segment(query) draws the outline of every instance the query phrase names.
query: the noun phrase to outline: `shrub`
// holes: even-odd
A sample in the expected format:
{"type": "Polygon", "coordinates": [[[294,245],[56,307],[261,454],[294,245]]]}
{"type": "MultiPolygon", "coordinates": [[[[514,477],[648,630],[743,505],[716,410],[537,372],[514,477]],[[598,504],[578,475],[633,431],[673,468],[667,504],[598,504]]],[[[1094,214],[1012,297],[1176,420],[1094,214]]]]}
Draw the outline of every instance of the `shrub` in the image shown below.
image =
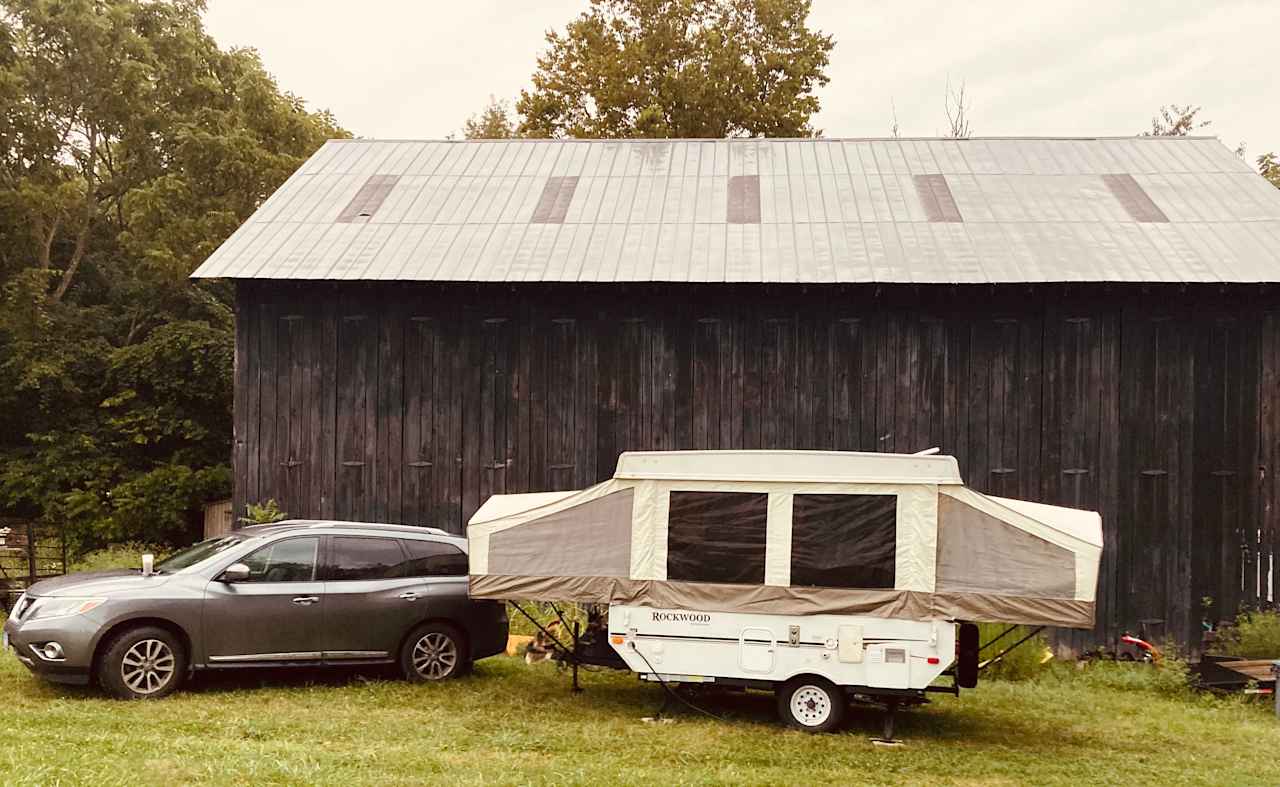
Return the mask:
{"type": "MultiPolygon", "coordinates": [[[[1052,657],[1046,641],[1042,636],[1037,634],[1015,648],[998,661],[983,670],[983,679],[1025,680],[1041,674],[1052,657]]],[[[980,654],[980,660],[992,658],[1004,648],[1009,646],[1026,636],[1029,632],[1026,628],[1019,626],[1016,630],[1008,634],[980,654]]],[[[999,636],[1008,626],[1002,624],[984,623],[979,625],[979,640],[983,645],[999,636]]]]}
{"type": "Polygon", "coordinates": [[[246,505],[246,515],[239,518],[240,522],[247,525],[262,524],[268,524],[284,520],[288,517],[287,513],[281,510],[275,499],[270,499],[263,503],[246,505]]]}
{"type": "Polygon", "coordinates": [[[155,554],[158,563],[163,554],[161,548],[134,542],[118,544],[84,553],[72,560],[67,568],[68,573],[99,571],[123,568],[141,568],[141,555],[148,552],[155,554]]]}
{"type": "Polygon", "coordinates": [[[1220,629],[1210,650],[1213,654],[1235,656],[1251,659],[1280,658],[1280,610],[1248,610],[1239,613],[1233,623],[1220,629]]]}

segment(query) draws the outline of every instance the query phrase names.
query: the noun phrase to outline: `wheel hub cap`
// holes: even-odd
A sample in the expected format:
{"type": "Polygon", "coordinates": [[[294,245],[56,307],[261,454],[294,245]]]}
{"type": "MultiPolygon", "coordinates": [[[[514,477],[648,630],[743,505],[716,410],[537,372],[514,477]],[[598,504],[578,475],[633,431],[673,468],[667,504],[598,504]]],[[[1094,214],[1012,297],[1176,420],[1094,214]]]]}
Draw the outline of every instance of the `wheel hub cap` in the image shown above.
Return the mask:
{"type": "Polygon", "coordinates": [[[436,680],[445,677],[451,673],[458,661],[458,649],[452,638],[445,634],[433,631],[421,637],[415,644],[412,655],[413,668],[419,675],[427,679],[436,680]]]}
{"type": "Polygon", "coordinates": [[[827,692],[816,686],[808,685],[799,688],[793,695],[790,703],[793,715],[797,721],[806,726],[819,726],[830,718],[832,711],[832,702],[827,692]]]}
{"type": "Polygon", "coordinates": [[[121,663],[121,676],[126,686],[135,693],[142,695],[154,694],[169,685],[175,673],[176,661],[173,652],[167,644],[157,639],[145,639],[134,644],[126,652],[121,663]]]}

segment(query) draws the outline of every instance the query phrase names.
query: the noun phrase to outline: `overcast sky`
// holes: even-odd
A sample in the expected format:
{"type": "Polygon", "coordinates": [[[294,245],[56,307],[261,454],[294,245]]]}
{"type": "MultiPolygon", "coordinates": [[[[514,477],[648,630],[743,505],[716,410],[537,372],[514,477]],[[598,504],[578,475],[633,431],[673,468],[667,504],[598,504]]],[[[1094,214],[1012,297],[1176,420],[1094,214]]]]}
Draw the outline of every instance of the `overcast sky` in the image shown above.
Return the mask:
{"type": "MultiPolygon", "coordinates": [[[[1251,161],[1259,152],[1280,148],[1280,103],[1276,94],[1276,30],[1280,28],[1280,1],[1225,0],[1173,2],[1105,0],[930,2],[815,0],[810,26],[833,35],[836,42],[816,126],[827,136],[888,136],[894,104],[902,135],[936,135],[945,131],[943,100],[946,81],[966,82],[974,135],[1125,135],[1142,131],[1159,105],[1176,102],[1203,105],[1202,117],[1214,121],[1207,130],[1232,147],[1247,142],[1251,161]]],[[[513,99],[527,84],[547,28],[560,28],[588,5],[586,0],[450,0],[444,3],[403,0],[210,0],[206,26],[223,46],[254,46],[283,88],[304,97],[313,107],[330,109],[355,135],[378,138],[438,138],[459,130],[464,119],[482,108],[490,94],[513,99]]]]}

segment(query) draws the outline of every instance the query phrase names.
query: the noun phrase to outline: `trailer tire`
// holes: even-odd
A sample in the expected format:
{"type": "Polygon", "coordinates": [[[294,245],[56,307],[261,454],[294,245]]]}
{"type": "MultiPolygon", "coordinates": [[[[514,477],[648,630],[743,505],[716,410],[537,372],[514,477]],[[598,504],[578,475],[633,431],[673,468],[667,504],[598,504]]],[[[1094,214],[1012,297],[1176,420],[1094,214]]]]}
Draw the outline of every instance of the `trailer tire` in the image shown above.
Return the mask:
{"type": "Polygon", "coordinates": [[[817,676],[798,676],[788,681],[776,690],[778,713],[788,726],[811,733],[831,732],[838,728],[843,721],[847,703],[843,691],[827,679],[817,676]]]}

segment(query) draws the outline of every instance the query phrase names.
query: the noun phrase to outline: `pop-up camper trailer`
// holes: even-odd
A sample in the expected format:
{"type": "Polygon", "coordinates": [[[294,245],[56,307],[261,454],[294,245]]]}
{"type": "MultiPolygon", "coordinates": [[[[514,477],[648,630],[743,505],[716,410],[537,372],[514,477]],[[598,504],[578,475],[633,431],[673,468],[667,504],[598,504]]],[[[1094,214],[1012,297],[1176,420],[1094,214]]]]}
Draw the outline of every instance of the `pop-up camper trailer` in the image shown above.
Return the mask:
{"type": "Polygon", "coordinates": [[[668,683],[711,682],[777,691],[780,712],[791,725],[817,730],[833,728],[842,718],[847,693],[890,703],[914,701],[957,660],[955,686],[971,686],[976,678],[976,630],[965,626],[958,649],[957,625],[976,621],[1091,628],[1102,535],[1097,513],[988,496],[964,487],[954,458],[949,456],[797,451],[686,451],[623,453],[613,478],[583,491],[491,496],[470,520],[470,591],[474,598],[607,604],[607,640],[616,657],[644,678],[668,683]]]}

